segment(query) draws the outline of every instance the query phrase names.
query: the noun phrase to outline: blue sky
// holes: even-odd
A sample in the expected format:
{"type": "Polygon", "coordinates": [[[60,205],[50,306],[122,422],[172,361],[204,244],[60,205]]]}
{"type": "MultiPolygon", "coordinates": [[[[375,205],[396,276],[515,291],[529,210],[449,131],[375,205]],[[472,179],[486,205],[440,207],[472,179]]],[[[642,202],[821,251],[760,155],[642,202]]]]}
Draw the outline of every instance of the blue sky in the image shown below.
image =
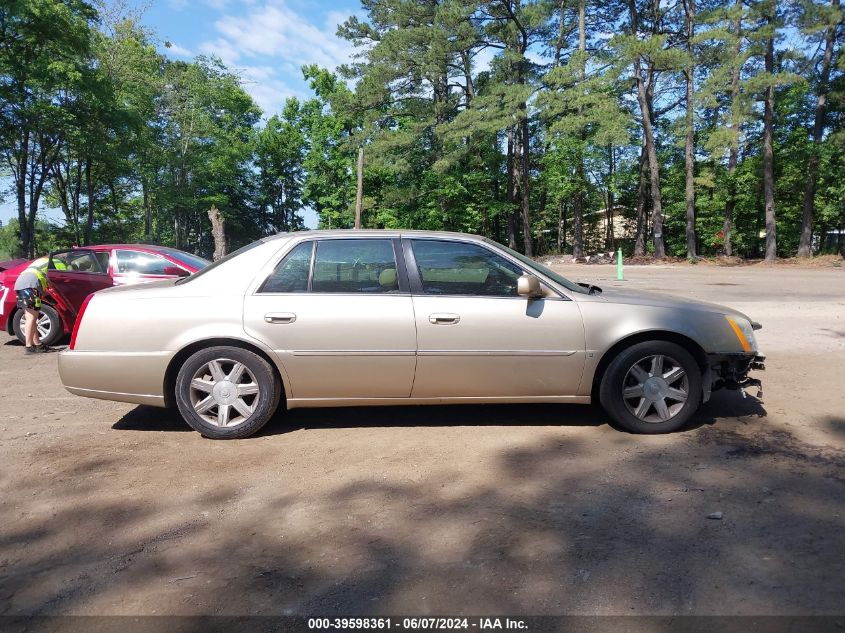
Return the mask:
{"type": "Polygon", "coordinates": [[[341,0],[333,2],[310,2],[306,0],[157,0],[144,14],[144,23],[155,31],[161,42],[160,49],[173,58],[190,59],[199,54],[216,55],[242,77],[244,87],[263,109],[266,118],[279,111],[287,97],[296,96],[301,98],[309,96],[309,91],[301,76],[301,67],[305,64],[315,63],[332,70],[349,59],[354,49],[349,43],[335,36],[337,25],[361,9],[360,3],[341,0]],[[163,46],[165,42],[172,44],[168,49],[163,46]]]}

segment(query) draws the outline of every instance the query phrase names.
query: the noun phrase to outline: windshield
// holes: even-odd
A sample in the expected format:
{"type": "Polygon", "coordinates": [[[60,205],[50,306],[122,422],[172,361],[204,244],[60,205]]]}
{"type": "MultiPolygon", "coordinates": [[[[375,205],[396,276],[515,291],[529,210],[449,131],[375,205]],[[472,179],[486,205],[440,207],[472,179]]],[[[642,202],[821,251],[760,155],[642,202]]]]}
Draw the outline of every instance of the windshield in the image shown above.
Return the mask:
{"type": "Polygon", "coordinates": [[[210,265],[210,261],[201,257],[177,249],[165,248],[161,248],[160,251],[180,263],[197,270],[201,270],[210,265]]]}
{"type": "Polygon", "coordinates": [[[563,277],[549,268],[538,262],[530,258],[492,240],[486,239],[486,241],[500,248],[515,257],[528,267],[546,276],[567,289],[571,291],[583,294],[589,294],[589,290],[563,277]]]}

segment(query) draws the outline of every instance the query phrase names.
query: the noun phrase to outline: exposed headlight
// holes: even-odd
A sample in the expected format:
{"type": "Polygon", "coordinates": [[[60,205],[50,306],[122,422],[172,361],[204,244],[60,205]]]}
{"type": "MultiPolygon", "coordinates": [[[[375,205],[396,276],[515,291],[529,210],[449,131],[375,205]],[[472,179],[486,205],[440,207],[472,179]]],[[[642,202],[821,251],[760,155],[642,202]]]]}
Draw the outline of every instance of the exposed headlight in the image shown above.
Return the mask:
{"type": "Polygon", "coordinates": [[[751,322],[745,318],[726,316],[725,317],[731,326],[744,351],[749,353],[757,351],[757,346],[753,328],[751,322]]]}

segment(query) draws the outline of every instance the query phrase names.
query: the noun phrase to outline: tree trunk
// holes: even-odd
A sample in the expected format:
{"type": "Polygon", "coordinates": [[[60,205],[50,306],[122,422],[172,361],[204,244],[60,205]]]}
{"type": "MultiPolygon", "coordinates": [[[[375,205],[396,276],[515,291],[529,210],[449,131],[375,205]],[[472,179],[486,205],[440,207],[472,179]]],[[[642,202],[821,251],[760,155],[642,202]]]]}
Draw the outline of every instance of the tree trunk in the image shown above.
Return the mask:
{"type": "Polygon", "coordinates": [[[557,253],[560,254],[562,253],[563,236],[563,217],[564,201],[562,197],[558,202],[557,242],[557,253]]]}
{"type": "MultiPolygon", "coordinates": [[[[573,257],[577,260],[583,259],[585,254],[583,241],[584,187],[584,156],[583,152],[585,141],[585,135],[583,129],[578,134],[579,145],[576,154],[576,165],[573,222],[573,257]]],[[[586,28],[585,23],[585,0],[579,0],[578,6],[579,52],[580,57],[578,71],[579,83],[583,84],[585,77],[586,28]]],[[[582,114],[582,107],[578,106],[579,119],[582,114]]]]}
{"type": "MultiPolygon", "coordinates": [[[[764,118],[763,153],[763,186],[765,213],[765,260],[770,261],[777,259],[776,229],[776,222],[774,192],[773,149],[774,86],[772,82],[774,71],[774,32],[766,39],[764,60],[765,70],[769,79],[769,84],[765,92],[764,118]]],[[[769,28],[775,30],[775,7],[774,0],[769,0],[766,18],[769,28]]]]}
{"type": "Polygon", "coordinates": [[[470,49],[461,51],[461,56],[464,74],[465,84],[464,90],[466,103],[465,104],[465,108],[469,108],[475,95],[475,90],[472,75],[472,67],[470,53],[470,49]]]}
{"type": "Polygon", "coordinates": [[[560,0],[559,5],[559,11],[558,34],[555,45],[554,66],[556,68],[560,66],[562,49],[565,43],[564,40],[564,22],[565,8],[566,4],[565,0],[560,0]]]}
{"type": "Polygon", "coordinates": [[[28,172],[29,154],[29,146],[30,134],[29,130],[24,130],[22,139],[20,157],[17,163],[15,178],[16,182],[16,193],[19,228],[19,254],[24,257],[31,256],[32,244],[32,238],[27,220],[26,205],[26,184],[28,172]]]}
{"type": "Polygon", "coordinates": [[[728,171],[728,197],[725,205],[723,229],[724,239],[724,251],[726,256],[732,256],[732,242],[733,214],[736,204],[736,193],[735,172],[738,164],[739,142],[739,129],[738,122],[740,74],[741,66],[739,59],[742,43],[741,37],[742,31],[742,0],[736,0],[735,5],[736,16],[734,22],[734,33],[736,41],[733,53],[733,64],[731,82],[731,117],[730,128],[736,132],[736,138],[731,138],[731,145],[729,150],[728,171]]]}
{"type": "Polygon", "coordinates": [[[92,240],[92,235],[94,218],[95,195],[92,174],[92,168],[90,156],[85,163],[85,172],[87,196],[88,205],[86,222],[84,236],[84,241],[85,245],[90,245],[92,240]]]}
{"type": "MultiPolygon", "coordinates": [[[[514,173],[515,169],[514,152],[514,136],[513,127],[507,128],[507,199],[510,206],[515,202],[514,189],[515,176],[514,173]]],[[[512,209],[508,212],[508,246],[512,249],[516,249],[516,229],[514,214],[512,209]]]]}
{"type": "Polygon", "coordinates": [[[142,186],[142,193],[144,216],[144,229],[145,241],[149,242],[152,241],[152,215],[149,192],[149,185],[146,177],[144,177],[141,182],[142,186]]]}
{"type": "Polygon", "coordinates": [[[39,152],[37,158],[33,161],[30,153],[30,163],[28,167],[29,197],[29,207],[27,212],[26,223],[29,239],[29,257],[33,259],[36,255],[36,236],[35,225],[37,213],[40,204],[40,200],[46,180],[52,168],[52,164],[49,156],[54,148],[42,138],[39,144],[39,152]]]}
{"type": "Polygon", "coordinates": [[[605,249],[613,251],[615,247],[614,206],[613,181],[615,166],[615,161],[613,145],[608,146],[609,153],[608,170],[608,176],[606,222],[605,249]]]}
{"type": "MultiPolygon", "coordinates": [[[[839,24],[834,24],[827,27],[825,39],[825,48],[818,88],[818,92],[813,131],[813,144],[807,167],[803,206],[802,226],[798,250],[798,257],[809,257],[812,252],[812,237],[814,217],[814,201],[820,157],[819,151],[824,129],[829,77],[836,31],[839,24]]],[[[837,12],[840,4],[839,0],[831,0],[831,8],[837,12]]]]}
{"type": "Polygon", "coordinates": [[[650,189],[652,204],[652,224],[654,251],[654,258],[661,259],[665,257],[665,250],[662,232],[662,204],[659,171],[659,166],[654,139],[651,117],[651,109],[645,98],[645,92],[641,82],[637,82],[640,84],[639,90],[641,105],[643,112],[643,119],[649,169],[650,189]]]}
{"type": "Polygon", "coordinates": [[[74,227],[75,245],[81,245],[80,219],[82,188],[82,166],[78,158],[76,164],[75,184],[73,188],[73,201],[74,227]]]}
{"type": "Polygon", "coordinates": [[[573,258],[577,260],[583,259],[585,255],[583,244],[583,189],[582,184],[584,175],[583,170],[583,159],[579,150],[579,155],[576,161],[576,172],[575,176],[576,184],[575,192],[573,198],[573,258]]]}
{"type": "Polygon", "coordinates": [[[212,234],[214,242],[214,247],[213,260],[216,261],[225,256],[227,251],[225,227],[225,221],[219,209],[213,204],[208,211],[208,216],[211,222],[212,228],[212,234]]]}
{"type": "Polygon", "coordinates": [[[363,199],[363,170],[364,152],[363,148],[359,148],[357,166],[357,188],[356,195],[355,218],[354,229],[361,229],[361,223],[363,199]]]}
{"type": "Polygon", "coordinates": [[[687,258],[693,259],[697,257],[695,223],[694,152],[694,78],[695,69],[693,45],[695,26],[695,0],[684,0],[684,6],[687,17],[687,46],[690,59],[690,66],[685,70],[686,80],[686,130],[685,159],[686,175],[685,182],[687,258]]]}
{"type": "Polygon", "coordinates": [[[520,187],[521,197],[522,216],[524,251],[525,255],[531,257],[533,253],[530,211],[530,159],[529,142],[530,142],[528,121],[527,116],[521,122],[522,143],[521,144],[522,154],[521,183],[520,187]]]}
{"type": "Polygon", "coordinates": [[[645,142],[642,143],[639,164],[639,179],[637,209],[637,225],[635,239],[634,256],[640,257],[644,256],[645,252],[646,230],[647,226],[645,215],[647,191],[647,160],[645,142]]]}
{"type": "MultiPolygon", "coordinates": [[[[634,61],[635,80],[637,88],[637,95],[643,123],[644,141],[648,163],[652,206],[652,223],[654,250],[654,258],[661,259],[665,257],[665,250],[662,232],[662,202],[660,185],[659,166],[656,151],[653,128],[653,111],[651,101],[648,94],[654,80],[653,71],[649,62],[647,73],[648,81],[642,78],[641,58],[638,54],[634,61]]],[[[636,36],[638,19],[637,11],[634,0],[629,0],[632,25],[632,34],[636,36]]]]}

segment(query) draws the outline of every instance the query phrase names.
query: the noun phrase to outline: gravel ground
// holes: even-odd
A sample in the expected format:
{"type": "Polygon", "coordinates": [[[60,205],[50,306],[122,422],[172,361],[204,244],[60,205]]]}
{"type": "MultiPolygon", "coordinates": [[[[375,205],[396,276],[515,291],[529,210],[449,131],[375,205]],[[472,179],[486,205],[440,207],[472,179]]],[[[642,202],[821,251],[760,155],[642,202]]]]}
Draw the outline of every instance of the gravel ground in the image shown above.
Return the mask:
{"type": "Polygon", "coordinates": [[[763,400],[718,391],[687,431],[665,436],[633,436],[610,428],[600,409],[586,406],[485,406],[300,410],[278,415],[257,438],[228,442],[203,440],[170,411],[78,398],[64,392],[57,377],[55,354],[30,359],[16,342],[0,346],[0,614],[301,614],[305,615],[456,614],[842,614],[845,603],[845,314],[845,269],[688,266],[626,267],[627,282],[616,282],[612,266],[558,266],[569,277],[606,285],[662,290],[732,305],[765,324],[758,338],[767,359],[763,400]]]}

